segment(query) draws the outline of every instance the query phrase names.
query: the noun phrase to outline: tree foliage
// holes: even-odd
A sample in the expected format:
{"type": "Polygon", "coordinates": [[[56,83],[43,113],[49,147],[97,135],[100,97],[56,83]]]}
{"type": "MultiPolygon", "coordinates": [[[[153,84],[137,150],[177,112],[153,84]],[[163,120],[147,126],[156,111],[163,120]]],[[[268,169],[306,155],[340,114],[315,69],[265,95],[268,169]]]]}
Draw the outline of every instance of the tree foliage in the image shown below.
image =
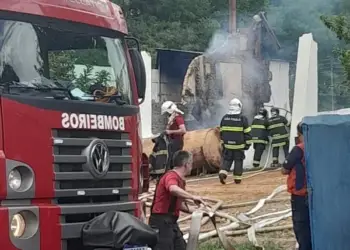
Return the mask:
{"type": "MultiPolygon", "coordinates": [[[[305,33],[312,33],[315,40],[318,44],[319,82],[320,101],[324,107],[330,107],[330,93],[337,95],[340,106],[350,105],[344,97],[350,97],[350,40],[350,23],[349,19],[350,5],[349,0],[311,0],[307,1],[303,0],[237,0],[238,25],[246,27],[250,24],[252,16],[260,11],[266,11],[268,20],[281,44],[282,48],[273,58],[294,62],[297,58],[298,46],[298,38],[305,33]],[[333,71],[333,63],[337,63],[338,57],[347,73],[346,78],[348,83],[344,83],[344,76],[341,70],[333,71]],[[334,47],[338,47],[335,54],[334,47]]],[[[198,51],[205,51],[215,31],[222,29],[227,29],[229,13],[229,0],[111,0],[122,7],[126,16],[130,35],[139,39],[143,50],[150,52],[155,59],[155,49],[160,48],[165,48],[198,51]]],[[[73,76],[74,64],[93,65],[102,65],[106,55],[99,53],[81,56],[77,53],[73,56],[68,53],[55,55],[53,66],[60,63],[61,67],[53,67],[56,75],[65,76],[60,79],[74,80],[86,88],[83,79],[90,82],[100,78],[107,82],[108,77],[102,74],[93,76],[88,74],[88,67],[81,76],[73,76]]]]}
{"type": "Polygon", "coordinates": [[[344,42],[346,44],[342,47],[337,49],[336,52],[341,62],[344,67],[346,74],[346,78],[349,83],[350,83],[350,7],[349,9],[349,14],[336,15],[330,16],[321,16],[321,19],[327,27],[331,30],[336,34],[337,38],[344,42]]]}
{"type": "Polygon", "coordinates": [[[59,52],[49,53],[50,69],[50,75],[53,80],[66,81],[73,82],[75,86],[79,88],[83,91],[89,92],[89,87],[95,83],[102,84],[100,85],[106,86],[111,79],[110,73],[105,70],[101,70],[93,74],[93,66],[95,55],[92,59],[94,60],[88,61],[89,57],[85,55],[74,53],[77,51],[61,51],[59,52]],[[76,64],[80,64],[85,65],[85,67],[80,75],[75,75],[75,70],[76,64]]]}
{"type": "MultiPolygon", "coordinates": [[[[122,6],[126,14],[130,33],[141,41],[142,49],[149,51],[153,54],[156,48],[166,48],[199,51],[203,51],[206,49],[214,31],[227,26],[228,10],[228,0],[150,0],[146,1],[142,0],[114,0],[114,2],[122,6]]],[[[237,1],[238,14],[245,15],[254,14],[263,9],[267,4],[268,0],[248,0],[244,1],[237,1]]]]}

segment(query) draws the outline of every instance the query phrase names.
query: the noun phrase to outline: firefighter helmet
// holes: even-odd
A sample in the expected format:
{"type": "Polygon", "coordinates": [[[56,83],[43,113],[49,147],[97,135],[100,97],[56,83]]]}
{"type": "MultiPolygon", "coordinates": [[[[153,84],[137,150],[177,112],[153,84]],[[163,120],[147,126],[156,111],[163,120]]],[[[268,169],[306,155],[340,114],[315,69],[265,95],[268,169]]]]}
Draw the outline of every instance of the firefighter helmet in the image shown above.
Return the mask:
{"type": "Polygon", "coordinates": [[[240,100],[236,98],[232,99],[229,103],[229,114],[240,114],[242,110],[242,104],[240,100]]]}
{"type": "Polygon", "coordinates": [[[173,102],[171,101],[166,101],[162,104],[161,109],[161,113],[162,115],[166,113],[170,114],[170,115],[174,113],[175,112],[182,114],[184,113],[176,107],[178,106],[173,102]]]}
{"type": "Polygon", "coordinates": [[[260,108],[258,113],[264,117],[266,118],[267,116],[267,110],[264,108],[262,107],[260,108]]]}
{"type": "Polygon", "coordinates": [[[275,117],[276,116],[280,114],[278,113],[280,113],[278,108],[272,107],[271,110],[271,116],[275,117]]]}

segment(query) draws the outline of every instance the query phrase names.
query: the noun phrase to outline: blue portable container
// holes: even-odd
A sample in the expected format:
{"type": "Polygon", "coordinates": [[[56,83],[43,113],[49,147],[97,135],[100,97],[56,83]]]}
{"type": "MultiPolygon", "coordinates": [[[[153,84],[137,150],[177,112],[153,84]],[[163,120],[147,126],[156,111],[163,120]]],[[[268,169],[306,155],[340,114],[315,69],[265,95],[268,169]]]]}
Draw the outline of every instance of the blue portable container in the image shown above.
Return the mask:
{"type": "Polygon", "coordinates": [[[311,225],[313,250],[343,250],[350,249],[350,115],[322,115],[314,117],[308,117],[304,118],[303,130],[305,138],[305,154],[309,193],[311,225]]]}

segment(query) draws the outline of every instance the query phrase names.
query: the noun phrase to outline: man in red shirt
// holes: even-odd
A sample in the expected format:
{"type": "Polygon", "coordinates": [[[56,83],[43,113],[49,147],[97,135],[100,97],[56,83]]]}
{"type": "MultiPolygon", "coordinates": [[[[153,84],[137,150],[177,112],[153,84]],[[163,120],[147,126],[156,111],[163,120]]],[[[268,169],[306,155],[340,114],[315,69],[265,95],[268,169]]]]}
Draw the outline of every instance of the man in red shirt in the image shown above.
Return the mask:
{"type": "Polygon", "coordinates": [[[168,153],[168,160],[167,169],[172,169],[173,165],[171,161],[174,153],[177,151],[182,150],[184,145],[184,134],[186,133],[186,129],[183,116],[183,112],[177,108],[176,104],[170,101],[163,102],[161,109],[161,115],[168,114],[168,121],[165,133],[168,135],[169,140],[168,153]]]}
{"type": "Polygon", "coordinates": [[[195,210],[191,207],[187,207],[186,200],[192,200],[198,205],[204,202],[201,197],[192,195],[185,190],[185,176],[191,172],[192,168],[192,154],[186,151],[177,151],[173,156],[174,169],[164,174],[160,179],[157,186],[151,210],[151,215],[149,220],[149,224],[151,227],[159,230],[159,240],[157,245],[153,250],[186,250],[186,244],[183,238],[183,235],[177,223],[180,211],[191,213],[195,210]]]}

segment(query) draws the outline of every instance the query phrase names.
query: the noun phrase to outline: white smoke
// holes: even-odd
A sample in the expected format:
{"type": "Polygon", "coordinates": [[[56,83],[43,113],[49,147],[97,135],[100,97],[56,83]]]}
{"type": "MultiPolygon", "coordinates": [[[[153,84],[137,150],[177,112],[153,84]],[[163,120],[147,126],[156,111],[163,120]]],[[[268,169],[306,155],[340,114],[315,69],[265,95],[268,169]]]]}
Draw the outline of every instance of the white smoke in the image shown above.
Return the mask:
{"type": "Polygon", "coordinates": [[[253,119],[256,110],[252,93],[254,93],[254,89],[247,85],[243,86],[244,82],[243,77],[246,79],[261,79],[261,72],[257,70],[257,67],[260,63],[253,58],[250,54],[251,52],[243,51],[246,50],[248,45],[247,36],[239,33],[233,34],[220,30],[219,30],[214,33],[204,54],[208,58],[213,61],[217,62],[216,68],[217,72],[221,69],[220,74],[216,74],[217,78],[215,81],[217,85],[222,84],[227,87],[223,87],[224,94],[224,98],[217,101],[215,113],[218,115],[222,116],[227,113],[229,101],[234,98],[238,98],[243,104],[243,111],[249,120],[253,119]],[[234,74],[234,70],[237,70],[237,63],[241,64],[241,71],[240,73],[241,77],[239,80],[234,74]],[[219,63],[224,63],[226,67],[219,67],[219,63]],[[230,93],[224,92],[228,90],[239,90],[237,91],[230,91],[230,93]],[[250,91],[250,95],[246,94],[250,91]]]}
{"type": "Polygon", "coordinates": [[[224,58],[229,56],[230,57],[237,55],[240,49],[240,45],[238,40],[237,39],[233,39],[233,36],[227,32],[220,30],[214,33],[212,38],[209,43],[209,45],[207,49],[204,54],[206,56],[215,60],[216,59],[224,58]]]}

